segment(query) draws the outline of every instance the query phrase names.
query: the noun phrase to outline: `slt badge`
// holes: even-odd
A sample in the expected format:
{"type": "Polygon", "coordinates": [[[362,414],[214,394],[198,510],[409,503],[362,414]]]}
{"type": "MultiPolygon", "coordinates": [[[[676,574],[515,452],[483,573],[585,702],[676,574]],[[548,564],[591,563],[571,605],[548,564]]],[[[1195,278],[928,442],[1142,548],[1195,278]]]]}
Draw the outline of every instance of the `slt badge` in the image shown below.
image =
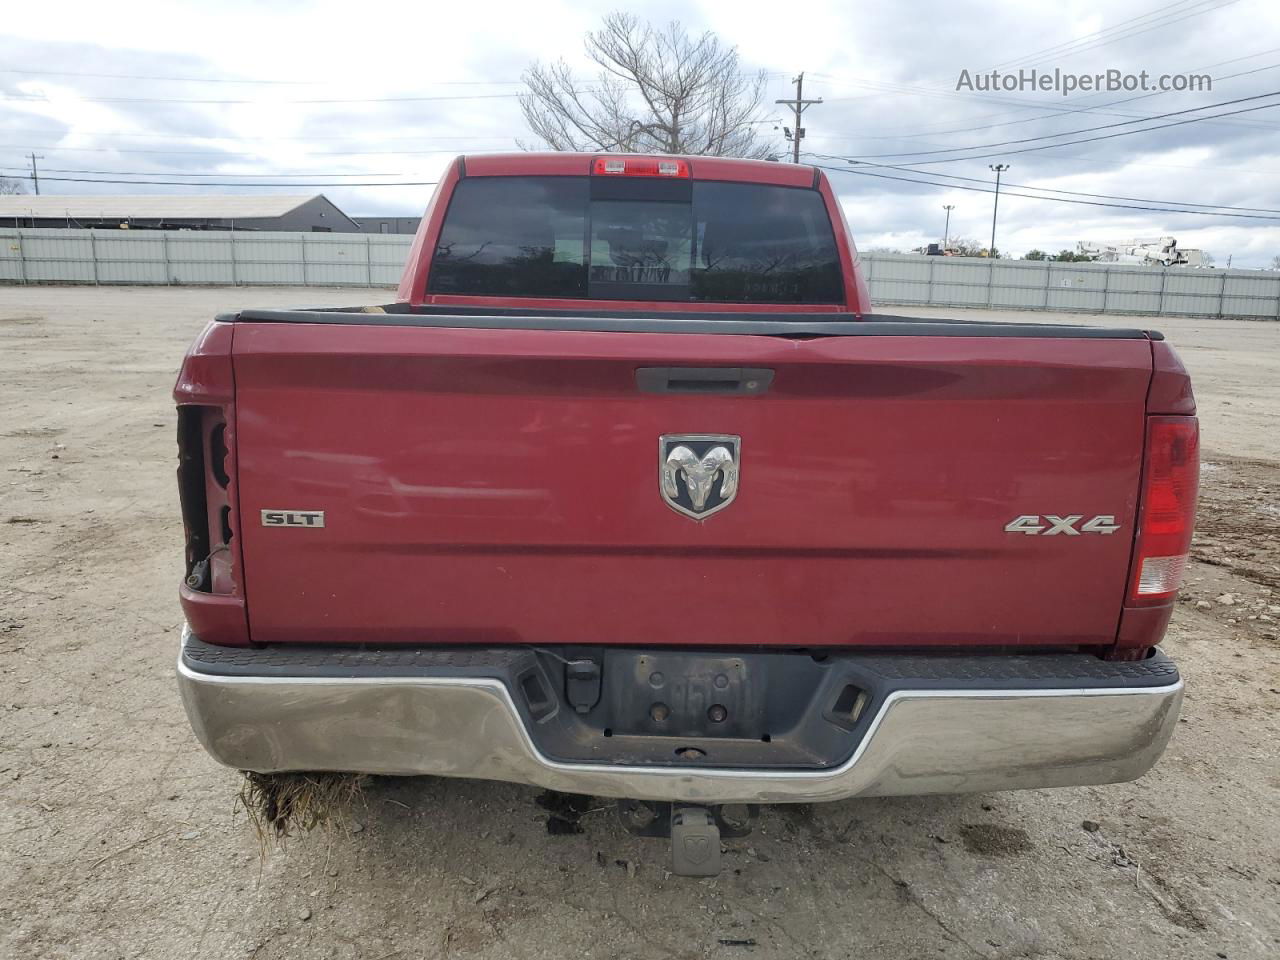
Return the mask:
{"type": "Polygon", "coordinates": [[[675,511],[696,520],[701,520],[725,508],[734,500],[739,486],[741,438],[733,435],[689,434],[660,436],[659,467],[660,491],[665,503],[675,511]]]}

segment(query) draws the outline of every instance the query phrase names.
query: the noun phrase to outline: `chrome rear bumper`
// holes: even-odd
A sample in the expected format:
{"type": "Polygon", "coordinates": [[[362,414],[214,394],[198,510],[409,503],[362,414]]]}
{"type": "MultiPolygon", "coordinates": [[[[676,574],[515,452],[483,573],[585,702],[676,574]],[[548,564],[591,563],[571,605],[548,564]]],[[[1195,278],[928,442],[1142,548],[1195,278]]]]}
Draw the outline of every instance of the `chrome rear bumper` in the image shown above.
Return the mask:
{"type": "Polygon", "coordinates": [[[853,797],[967,792],[1108,783],[1136,779],[1160,757],[1176,724],[1183,688],[1180,678],[1161,685],[992,690],[967,682],[954,689],[896,690],[883,699],[851,758],[827,769],[737,769],[689,766],[635,766],[557,761],[538,750],[505,683],[484,677],[222,675],[206,672],[179,656],[178,675],[183,702],[196,735],[214,758],[231,767],[262,772],[321,770],[397,775],[439,775],[516,782],[561,791],[608,797],[701,803],[827,801],[853,797]]]}

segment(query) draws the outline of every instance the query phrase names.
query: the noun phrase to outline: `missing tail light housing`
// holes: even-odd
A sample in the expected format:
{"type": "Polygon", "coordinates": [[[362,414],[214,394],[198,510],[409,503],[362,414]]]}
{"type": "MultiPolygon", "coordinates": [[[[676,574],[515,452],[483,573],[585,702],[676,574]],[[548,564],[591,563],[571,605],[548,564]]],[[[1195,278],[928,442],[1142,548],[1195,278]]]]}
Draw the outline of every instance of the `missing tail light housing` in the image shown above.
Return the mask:
{"type": "Polygon", "coordinates": [[[178,483],[186,540],[186,573],[179,591],[185,616],[194,634],[207,643],[244,646],[249,642],[241,568],[235,461],[234,381],[231,357],[232,323],[213,322],[198,337],[184,360],[173,394],[178,406],[178,483]]]}
{"type": "Polygon", "coordinates": [[[226,595],[237,593],[236,562],[238,547],[232,504],[231,457],[226,442],[227,427],[225,408],[205,405],[183,405],[178,408],[179,494],[186,537],[186,586],[193,591],[226,595]]]}
{"type": "Polygon", "coordinates": [[[193,589],[207,589],[207,560],[212,552],[206,490],[207,467],[203,437],[203,417],[208,408],[193,405],[178,407],[178,443],[179,457],[178,478],[179,494],[186,541],[186,584],[193,589]]]}
{"type": "Polygon", "coordinates": [[[1156,606],[1170,601],[1181,585],[1187,564],[1194,526],[1199,473],[1199,435],[1197,418],[1192,416],[1154,416],[1148,417],[1142,487],[1129,603],[1138,606],[1156,606]]]}

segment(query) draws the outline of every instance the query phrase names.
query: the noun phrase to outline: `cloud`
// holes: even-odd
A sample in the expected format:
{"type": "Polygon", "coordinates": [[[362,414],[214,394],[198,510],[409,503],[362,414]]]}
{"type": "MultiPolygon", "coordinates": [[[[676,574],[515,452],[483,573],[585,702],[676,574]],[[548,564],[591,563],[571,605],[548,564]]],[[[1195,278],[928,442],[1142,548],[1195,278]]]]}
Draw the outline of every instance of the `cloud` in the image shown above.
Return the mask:
{"type": "MultiPolygon", "coordinates": [[[[587,77],[593,69],[582,58],[582,34],[598,23],[602,7],[576,0],[462,6],[400,2],[357,6],[335,0],[299,0],[267,6],[242,0],[216,5],[138,0],[123,15],[120,6],[67,0],[54,18],[36,6],[7,10],[0,67],[65,73],[0,73],[0,173],[21,170],[26,152],[43,153],[45,169],[143,171],[153,180],[184,173],[231,175],[299,173],[343,181],[435,180],[454,153],[510,149],[527,135],[513,94],[528,63],[564,57],[587,77]],[[164,104],[163,99],[249,102],[164,104]],[[358,100],[363,103],[302,103],[298,100],[358,100]],[[387,98],[482,97],[450,100],[387,98]]],[[[922,152],[1034,138],[1280,90],[1280,55],[1263,53],[1280,26],[1280,7],[1269,0],[1247,0],[1196,16],[1173,11],[1091,37],[1142,12],[1028,5],[1014,0],[878,5],[812,0],[796,29],[765,0],[647,6],[645,16],[712,30],[739,48],[745,67],[769,72],[768,116],[785,116],[771,101],[792,95],[791,77],[805,70],[805,95],[825,100],[805,114],[807,152],[868,158],[924,171],[989,180],[992,161],[1010,163],[1005,182],[1136,198],[1278,209],[1280,109],[1033,152],[1013,152],[1046,140],[964,151],[998,156],[922,163],[955,155],[922,152]],[[978,71],[1074,41],[1076,45],[1041,57],[1040,68],[1076,71],[1255,73],[1218,81],[1211,93],[1167,93],[1120,103],[1134,94],[972,93],[954,90],[960,70],[978,71]]],[[[1167,234],[1245,266],[1265,267],[1280,250],[1280,222],[1093,207],[1017,197],[1013,186],[1001,197],[998,242],[1004,250],[1059,249],[1082,239],[1112,240],[1167,234]]],[[[988,238],[993,197],[988,194],[831,173],[861,246],[912,246],[941,238],[942,203],[954,203],[952,234],[988,238]]],[[[418,214],[431,187],[344,186],[319,188],[351,213],[418,214]]],[[[55,189],[70,193],[122,191],[122,186],[60,182],[55,189]]],[[[188,188],[155,185],[137,189],[178,193],[188,188]]],[[[1131,130],[1136,124],[1076,137],[1131,130]]],[[[777,130],[779,154],[788,148],[777,130]]]]}

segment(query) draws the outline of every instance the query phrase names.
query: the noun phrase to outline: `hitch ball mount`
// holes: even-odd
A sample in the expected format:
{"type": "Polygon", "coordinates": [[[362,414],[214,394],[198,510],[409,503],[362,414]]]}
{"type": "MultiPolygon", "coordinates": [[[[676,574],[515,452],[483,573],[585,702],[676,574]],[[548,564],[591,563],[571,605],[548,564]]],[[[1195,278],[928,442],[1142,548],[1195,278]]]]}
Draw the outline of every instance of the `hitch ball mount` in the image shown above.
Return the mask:
{"type": "Polygon", "coordinates": [[[620,800],[617,807],[619,819],[624,828],[635,835],[645,837],[669,837],[671,842],[671,868],[674,875],[697,877],[718,875],[721,869],[721,838],[740,838],[751,834],[753,821],[758,815],[758,806],[749,804],[728,804],[712,807],[630,800],[620,800]]]}

